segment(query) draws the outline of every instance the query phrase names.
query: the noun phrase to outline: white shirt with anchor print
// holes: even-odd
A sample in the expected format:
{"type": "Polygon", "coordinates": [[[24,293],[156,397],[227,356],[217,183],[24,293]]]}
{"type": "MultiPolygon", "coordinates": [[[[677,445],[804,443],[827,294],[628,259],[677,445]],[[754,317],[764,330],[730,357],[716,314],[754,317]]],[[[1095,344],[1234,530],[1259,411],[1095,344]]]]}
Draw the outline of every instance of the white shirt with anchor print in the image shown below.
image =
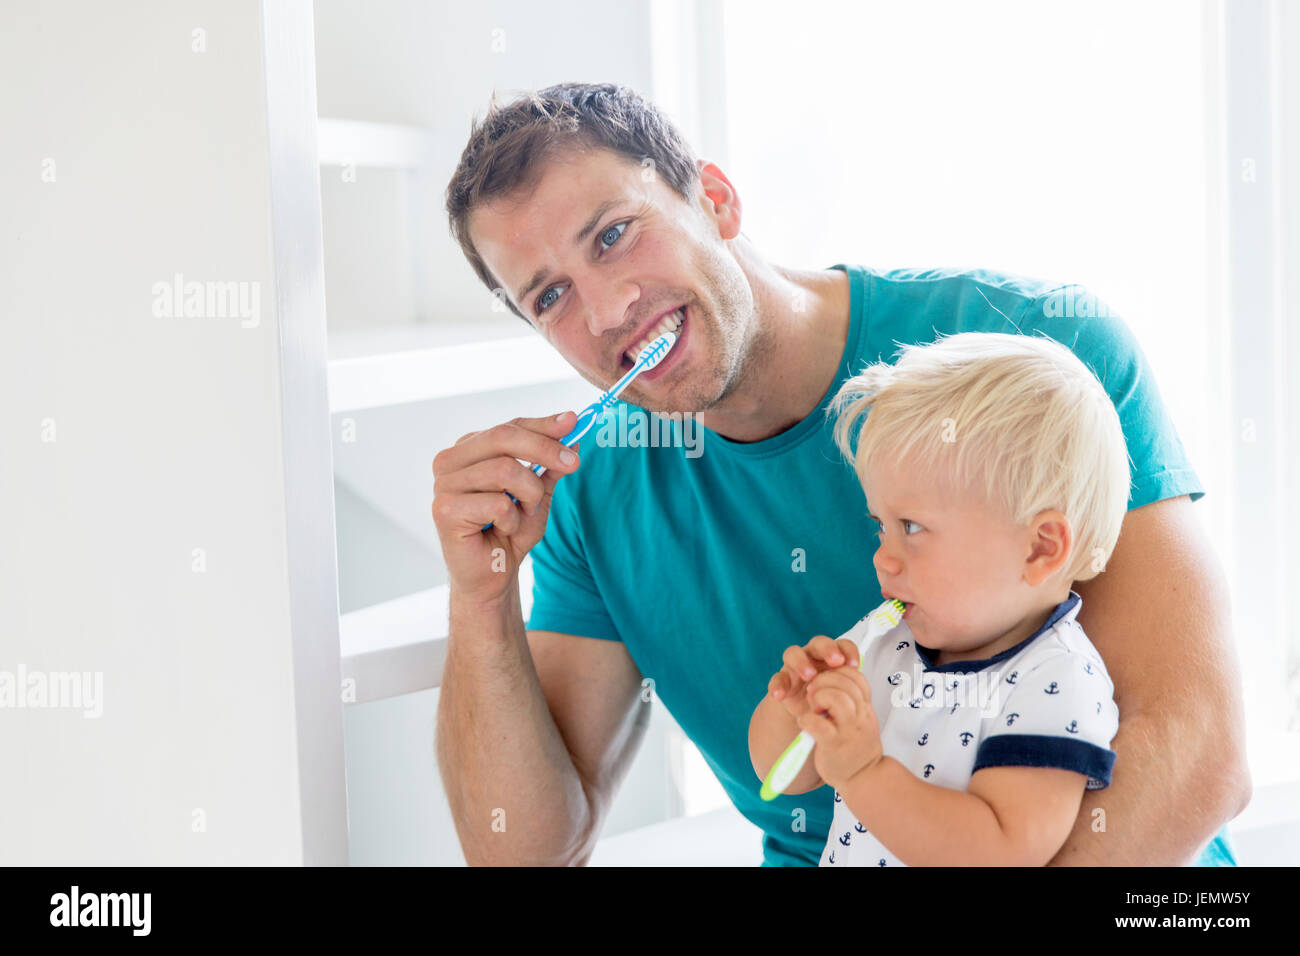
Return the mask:
{"type": "MultiPolygon", "coordinates": [[[[905,620],[863,650],[864,672],[869,681],[884,754],[899,761],[918,777],[935,785],[965,791],[975,770],[990,766],[1040,766],[1074,770],[1087,775],[1087,790],[1108,787],[1115,756],[1109,748],[1118,728],[1118,709],[1113,698],[1113,685],[1098,653],[1076,620],[1082,601],[1073,590],[1037,632],[1019,644],[987,659],[934,665],[936,651],[917,644],[905,620]]],[[[832,826],[819,864],[823,866],[905,866],[852,813],[836,791],[832,826]]],[[[842,636],[860,643],[866,630],[866,616],[842,636]]]]}

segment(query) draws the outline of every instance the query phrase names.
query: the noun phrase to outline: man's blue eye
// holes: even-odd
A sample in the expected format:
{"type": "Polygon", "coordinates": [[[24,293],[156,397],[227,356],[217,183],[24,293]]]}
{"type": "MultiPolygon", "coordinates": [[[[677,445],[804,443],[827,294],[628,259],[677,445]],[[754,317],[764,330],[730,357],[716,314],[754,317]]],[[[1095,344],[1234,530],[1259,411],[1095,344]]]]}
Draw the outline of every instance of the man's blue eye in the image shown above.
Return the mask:
{"type": "MultiPolygon", "coordinates": [[[[629,223],[621,223],[609,227],[601,234],[600,238],[602,249],[608,249],[620,238],[629,223]],[[614,237],[605,242],[612,232],[614,237]]],[[[537,299],[536,310],[539,315],[555,302],[554,297],[546,302],[546,297],[558,287],[550,287],[537,299]]]]}
{"type": "Polygon", "coordinates": [[[622,224],[613,225],[607,228],[601,235],[601,241],[604,248],[608,248],[618,241],[622,234],[622,231],[626,229],[628,223],[620,223],[622,224]],[[611,233],[615,233],[614,238],[606,243],[606,239],[611,233]]]}
{"type": "Polygon", "coordinates": [[[537,300],[538,310],[539,313],[543,311],[553,303],[554,299],[547,301],[547,296],[554,292],[557,287],[553,286],[545,291],[537,300]]]}

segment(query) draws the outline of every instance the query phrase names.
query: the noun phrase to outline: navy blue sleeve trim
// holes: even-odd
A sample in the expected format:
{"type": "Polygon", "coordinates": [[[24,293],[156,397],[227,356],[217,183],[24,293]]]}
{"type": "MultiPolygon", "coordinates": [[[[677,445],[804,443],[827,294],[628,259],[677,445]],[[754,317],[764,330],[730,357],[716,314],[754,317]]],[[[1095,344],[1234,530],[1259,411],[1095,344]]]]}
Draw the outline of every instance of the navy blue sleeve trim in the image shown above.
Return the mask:
{"type": "Polygon", "coordinates": [[[1116,755],[1113,751],[1082,740],[1046,735],[1026,735],[1000,734],[986,739],[981,743],[972,772],[988,767],[1007,766],[1051,767],[1075,771],[1088,776],[1087,789],[1099,789],[1109,786],[1113,766],[1116,755]]]}

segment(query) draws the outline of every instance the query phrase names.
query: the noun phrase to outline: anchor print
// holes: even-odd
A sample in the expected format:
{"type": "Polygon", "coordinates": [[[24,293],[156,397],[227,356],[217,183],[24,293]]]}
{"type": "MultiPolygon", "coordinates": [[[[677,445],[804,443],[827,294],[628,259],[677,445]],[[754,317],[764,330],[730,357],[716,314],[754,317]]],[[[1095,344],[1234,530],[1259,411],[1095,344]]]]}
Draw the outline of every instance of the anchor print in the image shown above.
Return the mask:
{"type": "Polygon", "coordinates": [[[1099,700],[1096,704],[1096,708],[1098,709],[1096,711],[1099,715],[1101,712],[1101,705],[1099,700]]]}
{"type": "Polygon", "coordinates": [[[897,672],[887,677],[887,683],[895,687],[901,680],[901,672],[897,672]]]}
{"type": "Polygon", "coordinates": [[[834,792],[834,802],[838,803],[842,801],[842,797],[836,789],[834,792]]]}
{"type": "Polygon", "coordinates": [[[1072,720],[1065,728],[1067,732],[1076,734],[1078,733],[1077,720],[1072,720]]]}
{"type": "Polygon", "coordinates": [[[909,701],[909,707],[914,708],[918,708],[921,706],[922,700],[921,698],[914,698],[909,701]]]}
{"type": "Polygon", "coordinates": [[[927,763],[924,767],[924,777],[927,778],[931,775],[935,768],[936,767],[932,764],[927,763]]]}
{"type": "Polygon", "coordinates": [[[834,851],[832,850],[829,857],[829,863],[833,865],[835,862],[834,851]]]}
{"type": "Polygon", "coordinates": [[[845,832],[839,839],[839,843],[847,847],[850,842],[850,835],[849,831],[845,831],[845,832]]]}
{"type": "Polygon", "coordinates": [[[1086,673],[1090,675],[1094,673],[1092,667],[1091,663],[1085,663],[1084,669],[1086,673]]]}
{"type": "Polygon", "coordinates": [[[1006,721],[1007,726],[1011,726],[1014,722],[1020,715],[1014,712],[1009,714],[1006,721]]]}
{"type": "Polygon", "coordinates": [[[868,833],[867,829],[858,821],[855,825],[854,829],[861,833],[868,833]]]}
{"type": "Polygon", "coordinates": [[[880,867],[883,867],[887,865],[885,859],[881,858],[879,860],[877,865],[880,867]]]}
{"type": "Polygon", "coordinates": [[[901,640],[896,646],[896,651],[904,649],[910,646],[910,642],[905,640],[901,640]]]}
{"type": "Polygon", "coordinates": [[[1010,684],[1015,684],[1018,675],[1018,671],[1014,671],[1006,678],[1006,682],[1010,684]]]}
{"type": "Polygon", "coordinates": [[[1051,695],[1059,694],[1058,682],[1052,681],[1048,687],[1044,689],[1044,693],[1051,695]]]}
{"type": "Polygon", "coordinates": [[[922,736],[917,740],[918,745],[923,746],[928,742],[928,732],[922,734],[922,736]]]}
{"type": "Polygon", "coordinates": [[[974,734],[967,732],[962,732],[959,736],[963,747],[967,747],[974,734]]]}

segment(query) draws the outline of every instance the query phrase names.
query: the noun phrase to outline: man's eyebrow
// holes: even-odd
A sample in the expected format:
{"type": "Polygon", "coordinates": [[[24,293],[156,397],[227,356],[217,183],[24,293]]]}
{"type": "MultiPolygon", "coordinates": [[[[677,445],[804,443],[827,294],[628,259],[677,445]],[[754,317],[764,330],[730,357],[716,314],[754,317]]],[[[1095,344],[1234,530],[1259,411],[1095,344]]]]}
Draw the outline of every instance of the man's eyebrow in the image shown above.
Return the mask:
{"type": "MultiPolygon", "coordinates": [[[[596,227],[603,216],[614,206],[621,202],[621,198],[605,200],[595,211],[574,238],[574,245],[581,244],[596,227]]],[[[538,269],[523,288],[517,293],[516,301],[522,305],[529,293],[539,285],[551,270],[545,266],[538,269]]]]}

